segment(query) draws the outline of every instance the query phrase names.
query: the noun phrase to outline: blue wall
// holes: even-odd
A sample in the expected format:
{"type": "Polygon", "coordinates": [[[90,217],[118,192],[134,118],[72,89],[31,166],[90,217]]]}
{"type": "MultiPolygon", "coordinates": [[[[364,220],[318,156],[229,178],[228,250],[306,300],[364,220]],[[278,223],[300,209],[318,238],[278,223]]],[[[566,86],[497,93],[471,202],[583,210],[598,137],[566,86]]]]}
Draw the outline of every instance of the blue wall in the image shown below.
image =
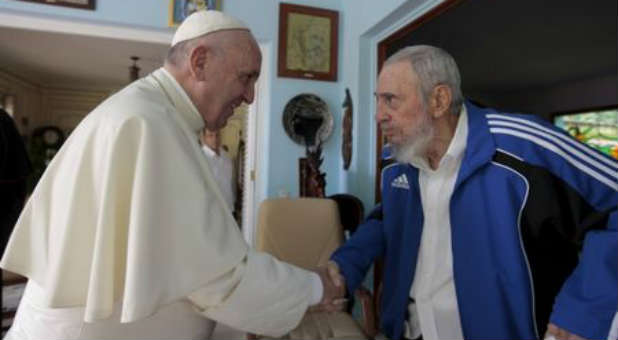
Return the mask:
{"type": "Polygon", "coordinates": [[[260,154],[265,186],[264,197],[274,197],[283,192],[288,192],[292,196],[298,195],[298,173],[297,158],[304,156],[304,148],[293,143],[284,132],[281,121],[283,109],[288,100],[300,93],[314,93],[325,100],[334,116],[334,132],[323,148],[324,162],[322,168],[327,174],[326,195],[342,192],[348,192],[361,198],[368,211],[374,204],[375,152],[375,137],[376,125],[373,116],[374,110],[371,98],[374,90],[370,84],[377,76],[370,72],[372,59],[367,58],[369,41],[381,30],[398,22],[407,11],[433,1],[423,0],[411,1],[401,0],[305,1],[284,1],[290,3],[339,10],[339,66],[337,82],[314,81],[277,77],[278,16],[280,0],[247,1],[243,0],[224,0],[223,11],[239,18],[248,24],[259,41],[268,45],[271,50],[270,71],[269,77],[270,89],[270,111],[258,119],[267,119],[269,136],[263,136],[263,143],[267,152],[260,154]],[[341,153],[341,132],[342,106],[346,87],[350,89],[353,100],[354,110],[353,154],[349,170],[344,171],[341,153]]]}
{"type": "MultiPolygon", "coordinates": [[[[359,83],[375,78],[375,74],[369,74],[370,64],[358,57],[364,53],[369,53],[361,41],[370,37],[373,29],[389,25],[397,21],[397,16],[389,17],[405,3],[411,3],[407,0],[299,1],[284,1],[290,3],[331,9],[339,11],[338,82],[329,82],[282,78],[277,77],[278,16],[280,0],[248,1],[244,0],[224,0],[223,11],[241,19],[249,25],[257,39],[262,43],[267,43],[271,51],[269,82],[270,86],[270,110],[263,119],[267,119],[269,135],[263,141],[267,152],[261,154],[260,164],[266,164],[260,170],[266,174],[264,197],[274,197],[283,192],[288,192],[292,196],[298,195],[298,171],[297,158],[304,156],[304,148],[293,143],[284,132],[281,121],[283,109],[288,100],[300,93],[314,93],[325,100],[334,116],[334,133],[325,144],[323,153],[324,161],[322,168],[327,174],[326,195],[342,192],[349,192],[361,198],[368,210],[373,206],[374,198],[375,156],[375,132],[376,126],[370,99],[374,90],[365,86],[359,88],[359,83]],[[351,91],[354,108],[353,153],[351,166],[348,171],[343,170],[343,164],[341,154],[341,132],[342,106],[346,86],[351,91]]],[[[419,5],[427,0],[411,1],[419,5]]]]}
{"type": "MultiPolygon", "coordinates": [[[[298,195],[298,157],[304,157],[305,151],[303,147],[294,143],[285,133],[282,123],[282,114],[286,103],[293,97],[301,93],[312,93],[318,95],[326,102],[334,117],[334,126],[333,133],[323,146],[323,153],[324,161],[321,169],[326,172],[326,195],[341,192],[340,185],[341,154],[340,150],[341,140],[341,108],[343,88],[340,70],[337,82],[329,82],[277,77],[278,16],[280,0],[261,0],[257,1],[235,0],[223,0],[223,11],[244,21],[249,26],[259,42],[270,49],[270,74],[261,76],[269,77],[270,91],[270,112],[264,113],[264,117],[258,117],[267,121],[269,136],[262,135],[265,152],[259,152],[261,167],[258,171],[258,175],[266,173],[266,176],[259,178],[265,182],[264,197],[275,197],[282,193],[287,193],[292,197],[298,195]]],[[[318,3],[314,1],[284,1],[290,3],[325,8],[340,11],[339,39],[343,41],[342,30],[342,15],[340,6],[343,2],[333,1],[318,3]]],[[[340,43],[339,48],[339,65],[342,64],[342,48],[340,43]]]]}
{"type": "Polygon", "coordinates": [[[342,66],[342,77],[346,87],[349,87],[354,105],[353,157],[349,170],[340,174],[342,186],[346,191],[359,197],[364,203],[367,211],[373,207],[375,200],[375,164],[376,127],[372,97],[375,90],[371,84],[377,77],[370,56],[371,51],[368,47],[375,34],[372,30],[376,30],[376,26],[385,26],[391,24],[393,20],[385,19],[388,15],[396,10],[406,0],[383,0],[379,1],[367,0],[357,0],[353,1],[343,1],[343,10],[345,14],[343,57],[346,62],[342,66]]]}

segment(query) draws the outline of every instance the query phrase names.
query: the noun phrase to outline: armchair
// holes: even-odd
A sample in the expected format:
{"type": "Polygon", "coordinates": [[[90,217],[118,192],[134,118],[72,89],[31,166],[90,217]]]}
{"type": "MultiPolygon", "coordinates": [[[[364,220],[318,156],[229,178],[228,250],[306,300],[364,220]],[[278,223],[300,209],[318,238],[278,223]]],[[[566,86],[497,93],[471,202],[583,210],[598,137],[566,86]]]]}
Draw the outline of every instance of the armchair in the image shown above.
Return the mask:
{"type": "MultiPolygon", "coordinates": [[[[291,199],[267,199],[260,206],[258,219],[256,245],[257,250],[268,252],[279,259],[306,269],[312,269],[320,265],[326,264],[331,254],[344,240],[338,205],[334,200],[321,198],[305,198],[291,199]]],[[[308,311],[298,327],[290,332],[285,338],[292,339],[365,339],[375,334],[375,322],[373,302],[368,292],[364,291],[355,292],[356,298],[361,301],[363,322],[361,327],[348,312],[327,313],[314,311],[308,311]]],[[[256,335],[249,335],[248,339],[258,339],[256,335]]]]}

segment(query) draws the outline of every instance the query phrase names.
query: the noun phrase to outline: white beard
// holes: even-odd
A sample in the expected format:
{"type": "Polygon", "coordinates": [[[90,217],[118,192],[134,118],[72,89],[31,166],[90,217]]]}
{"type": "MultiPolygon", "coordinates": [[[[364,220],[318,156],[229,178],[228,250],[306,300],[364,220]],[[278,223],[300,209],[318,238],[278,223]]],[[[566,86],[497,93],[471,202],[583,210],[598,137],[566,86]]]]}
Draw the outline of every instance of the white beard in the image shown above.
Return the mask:
{"type": "Polygon", "coordinates": [[[430,117],[426,112],[423,119],[417,127],[411,131],[410,135],[399,145],[392,144],[394,156],[398,162],[405,163],[413,163],[426,162],[426,152],[430,143],[434,136],[435,130],[430,117]],[[414,160],[419,160],[415,162],[414,160]]]}

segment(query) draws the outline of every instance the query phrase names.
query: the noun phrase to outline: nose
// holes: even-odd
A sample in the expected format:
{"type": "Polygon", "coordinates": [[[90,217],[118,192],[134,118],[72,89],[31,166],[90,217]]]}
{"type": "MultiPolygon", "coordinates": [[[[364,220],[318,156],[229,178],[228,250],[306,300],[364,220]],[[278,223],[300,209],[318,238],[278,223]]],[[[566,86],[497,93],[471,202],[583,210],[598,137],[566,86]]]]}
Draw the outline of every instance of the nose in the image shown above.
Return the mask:
{"type": "Polygon", "coordinates": [[[390,116],[388,114],[384,104],[378,98],[377,102],[376,107],[375,119],[377,123],[381,123],[386,121],[388,120],[390,116]]]}
{"type": "Polygon", "coordinates": [[[253,102],[255,94],[255,83],[251,83],[253,84],[248,85],[245,90],[243,94],[243,98],[244,100],[247,104],[251,104],[253,102]]]}

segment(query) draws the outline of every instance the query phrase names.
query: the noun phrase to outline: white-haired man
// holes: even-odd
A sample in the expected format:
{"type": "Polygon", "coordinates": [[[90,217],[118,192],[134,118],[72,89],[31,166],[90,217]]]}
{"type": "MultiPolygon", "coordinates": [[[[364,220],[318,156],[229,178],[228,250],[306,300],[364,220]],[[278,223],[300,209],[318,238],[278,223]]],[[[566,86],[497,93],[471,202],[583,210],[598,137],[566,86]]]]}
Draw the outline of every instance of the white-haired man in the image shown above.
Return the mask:
{"type": "Polygon", "coordinates": [[[18,339],[158,338],[195,339],[209,337],[215,320],[245,331],[276,336],[284,334],[298,324],[309,305],[328,301],[338,288],[328,280],[324,269],[317,274],[281,262],[269,255],[252,250],[244,241],[220,192],[198,144],[198,132],[205,127],[213,131],[223,127],[236,106],[254,100],[254,85],[260,70],[261,56],[257,43],[245,25],[235,19],[215,11],[202,11],[190,15],[177,30],[164,67],[130,85],[105,101],[83,120],[50,164],[21,215],[0,266],[29,278],[25,293],[7,338],[18,339]]]}
{"type": "Polygon", "coordinates": [[[381,306],[381,328],[390,339],[537,339],[543,336],[561,339],[606,338],[617,306],[618,266],[617,208],[618,200],[618,162],[581,144],[537,117],[518,114],[503,114],[491,109],[483,109],[464,101],[460,87],[460,78],[456,63],[448,53],[433,46],[410,46],[396,53],[385,62],[378,78],[376,119],[389,142],[382,172],[382,202],[346,244],[333,254],[331,266],[341,270],[349,291],[355,291],[375,257],[384,257],[384,275],[381,306]]]}

